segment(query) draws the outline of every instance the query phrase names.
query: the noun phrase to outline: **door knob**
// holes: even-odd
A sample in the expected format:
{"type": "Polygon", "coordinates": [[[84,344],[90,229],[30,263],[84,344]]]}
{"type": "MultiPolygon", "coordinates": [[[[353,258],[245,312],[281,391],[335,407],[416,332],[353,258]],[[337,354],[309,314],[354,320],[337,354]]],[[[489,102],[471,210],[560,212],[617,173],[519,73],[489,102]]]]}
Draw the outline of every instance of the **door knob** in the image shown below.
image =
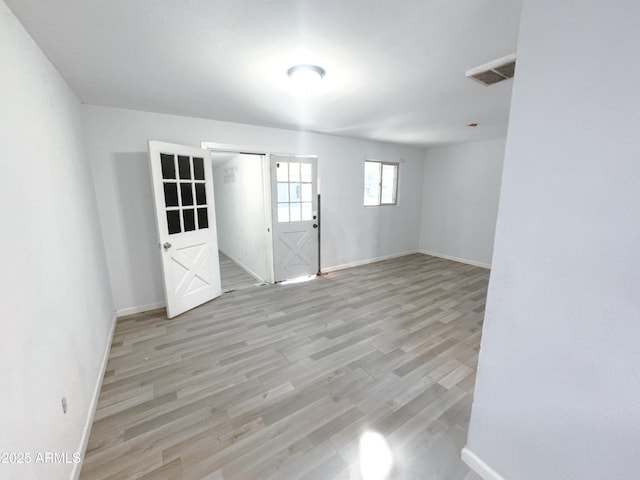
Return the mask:
{"type": "Polygon", "coordinates": [[[166,251],[172,247],[171,243],[167,242],[166,241],[163,245],[164,250],[166,251]]]}
{"type": "Polygon", "coordinates": [[[317,224],[313,224],[313,228],[318,228],[318,225],[317,224]]]}

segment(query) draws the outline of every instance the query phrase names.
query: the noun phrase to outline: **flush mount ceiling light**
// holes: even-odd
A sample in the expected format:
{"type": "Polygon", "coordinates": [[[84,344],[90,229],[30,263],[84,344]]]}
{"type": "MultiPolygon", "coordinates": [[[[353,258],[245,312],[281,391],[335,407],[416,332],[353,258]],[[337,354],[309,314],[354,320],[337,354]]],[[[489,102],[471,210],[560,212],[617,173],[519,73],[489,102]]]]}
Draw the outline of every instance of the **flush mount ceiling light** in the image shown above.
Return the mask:
{"type": "Polygon", "coordinates": [[[324,69],[316,65],[304,64],[296,65],[290,68],[287,72],[287,74],[296,86],[300,88],[306,92],[311,88],[317,85],[322,79],[326,73],[324,69]]]}

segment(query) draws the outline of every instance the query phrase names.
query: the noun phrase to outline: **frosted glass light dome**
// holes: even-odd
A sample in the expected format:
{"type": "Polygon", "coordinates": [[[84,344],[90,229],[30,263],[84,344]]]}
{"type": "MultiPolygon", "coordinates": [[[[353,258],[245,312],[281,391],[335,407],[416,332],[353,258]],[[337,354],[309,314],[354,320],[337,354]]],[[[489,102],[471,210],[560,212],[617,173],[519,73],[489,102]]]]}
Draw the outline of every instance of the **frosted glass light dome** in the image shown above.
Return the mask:
{"type": "Polygon", "coordinates": [[[322,79],[326,73],[324,69],[318,66],[314,65],[302,64],[304,65],[297,65],[290,68],[287,73],[290,78],[298,88],[307,91],[317,85],[322,79]]]}

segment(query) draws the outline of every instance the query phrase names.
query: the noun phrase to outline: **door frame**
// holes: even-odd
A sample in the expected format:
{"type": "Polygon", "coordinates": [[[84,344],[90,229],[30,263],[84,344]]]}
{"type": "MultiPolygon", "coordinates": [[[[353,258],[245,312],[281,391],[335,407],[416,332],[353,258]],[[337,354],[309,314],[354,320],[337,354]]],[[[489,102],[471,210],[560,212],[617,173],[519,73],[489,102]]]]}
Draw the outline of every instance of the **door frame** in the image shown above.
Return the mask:
{"type": "MultiPolygon", "coordinates": [[[[318,155],[312,154],[277,153],[276,149],[259,148],[251,146],[202,141],[201,148],[213,151],[262,155],[262,178],[264,198],[265,213],[265,222],[267,226],[266,239],[266,243],[268,270],[269,278],[265,279],[271,284],[275,283],[275,264],[273,234],[273,226],[271,184],[271,155],[301,158],[313,158],[318,159],[318,155]]],[[[319,177],[316,171],[316,180],[319,193],[319,177]]],[[[318,229],[318,248],[320,248],[320,235],[318,229]]],[[[319,211],[318,213],[318,219],[320,219],[319,211]]]]}

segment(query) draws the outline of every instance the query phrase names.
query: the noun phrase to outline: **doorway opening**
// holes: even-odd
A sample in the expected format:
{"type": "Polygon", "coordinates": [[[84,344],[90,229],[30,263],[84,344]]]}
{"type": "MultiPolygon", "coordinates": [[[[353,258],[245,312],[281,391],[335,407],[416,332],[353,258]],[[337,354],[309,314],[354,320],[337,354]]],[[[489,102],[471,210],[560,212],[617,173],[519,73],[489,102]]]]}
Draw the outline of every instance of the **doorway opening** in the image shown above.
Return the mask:
{"type": "Polygon", "coordinates": [[[268,235],[269,231],[268,219],[264,212],[270,207],[265,204],[265,194],[263,164],[265,160],[264,155],[251,153],[212,151],[213,177],[221,277],[222,291],[230,291],[268,283],[271,275],[268,235]]]}
{"type": "Polygon", "coordinates": [[[210,151],[214,170],[215,194],[219,219],[217,224],[220,239],[221,262],[227,257],[259,282],[275,283],[307,275],[314,275],[319,272],[320,226],[317,161],[317,155],[280,154],[248,147],[208,142],[202,142],[201,147],[210,151]]]}

